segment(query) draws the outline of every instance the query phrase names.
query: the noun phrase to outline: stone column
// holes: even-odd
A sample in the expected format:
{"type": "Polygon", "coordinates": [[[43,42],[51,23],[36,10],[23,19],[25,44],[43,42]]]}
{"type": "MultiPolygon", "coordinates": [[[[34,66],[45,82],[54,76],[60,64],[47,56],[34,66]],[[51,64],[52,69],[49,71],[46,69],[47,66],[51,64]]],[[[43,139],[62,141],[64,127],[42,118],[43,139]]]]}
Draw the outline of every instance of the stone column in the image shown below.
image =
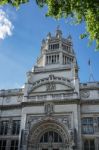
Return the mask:
{"type": "MultiPolygon", "coordinates": [[[[9,119],[8,132],[8,134],[7,135],[11,137],[11,136],[12,132],[11,134],[12,128],[12,119],[9,119]]],[[[10,150],[11,142],[11,138],[7,139],[6,140],[7,143],[6,144],[6,150],[10,150]]]]}
{"type": "Polygon", "coordinates": [[[77,140],[78,146],[78,150],[82,150],[82,143],[81,130],[81,119],[80,114],[81,116],[80,109],[80,105],[78,105],[78,136],[77,140]]]}
{"type": "Polygon", "coordinates": [[[63,61],[62,52],[60,52],[59,57],[59,62],[61,65],[63,61]]]}
{"type": "Polygon", "coordinates": [[[10,150],[11,142],[11,140],[9,139],[7,140],[6,138],[6,150],[10,150]]]}
{"type": "Polygon", "coordinates": [[[95,140],[95,150],[99,150],[99,138],[98,136],[95,140]]]}

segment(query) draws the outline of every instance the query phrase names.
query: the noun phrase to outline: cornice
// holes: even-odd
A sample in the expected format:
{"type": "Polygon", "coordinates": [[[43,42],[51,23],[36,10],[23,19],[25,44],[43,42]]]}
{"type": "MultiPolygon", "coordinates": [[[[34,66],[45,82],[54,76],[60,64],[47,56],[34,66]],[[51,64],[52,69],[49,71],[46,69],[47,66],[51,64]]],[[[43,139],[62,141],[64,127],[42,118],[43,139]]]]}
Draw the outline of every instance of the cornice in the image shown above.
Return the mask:
{"type": "Polygon", "coordinates": [[[16,109],[20,109],[18,108],[22,109],[22,107],[35,106],[44,105],[44,103],[49,102],[51,102],[58,105],[63,104],[79,104],[80,102],[80,100],[78,99],[73,99],[71,100],[67,99],[65,100],[56,100],[42,101],[33,101],[23,102],[20,104],[12,105],[8,105],[0,106],[0,109],[3,110],[16,109]]]}
{"type": "Polygon", "coordinates": [[[21,108],[20,109],[22,108],[21,104],[16,104],[18,105],[4,105],[2,106],[1,104],[0,109],[3,110],[16,109],[17,109],[21,108]]]}
{"type": "Polygon", "coordinates": [[[44,103],[48,102],[56,104],[60,104],[58,105],[63,104],[79,104],[80,102],[80,100],[79,99],[75,99],[69,100],[65,99],[67,100],[56,100],[42,101],[36,101],[26,102],[22,102],[22,106],[31,106],[29,105],[35,106],[40,105],[44,105],[44,103]]]}
{"type": "Polygon", "coordinates": [[[10,89],[6,90],[0,90],[0,97],[12,96],[16,96],[20,95],[20,96],[24,94],[23,91],[23,89],[10,89]]]}
{"type": "Polygon", "coordinates": [[[99,82],[87,82],[85,83],[80,83],[80,90],[99,90],[99,82]]]}
{"type": "MultiPolygon", "coordinates": [[[[50,95],[57,94],[77,94],[77,92],[74,92],[73,89],[67,89],[65,90],[58,90],[48,91],[34,92],[33,90],[32,96],[38,96],[36,95],[40,96],[45,95],[52,94],[50,95]],[[40,95],[40,94],[41,94],[42,95],[40,95]]],[[[29,94],[29,96],[30,96],[30,95],[29,94]]]]}
{"type": "Polygon", "coordinates": [[[99,99],[88,100],[82,99],[81,98],[80,104],[83,105],[83,104],[94,105],[99,104],[99,99]]]}
{"type": "Polygon", "coordinates": [[[65,65],[63,68],[63,66],[59,66],[56,68],[49,68],[49,69],[42,67],[38,68],[40,67],[34,67],[34,71],[33,72],[34,74],[38,73],[42,73],[53,72],[57,72],[62,71],[71,70],[71,66],[70,65],[68,66],[65,65]]]}
{"type": "Polygon", "coordinates": [[[99,90],[99,87],[96,86],[95,88],[95,86],[91,87],[87,86],[89,87],[80,87],[80,91],[85,90],[99,90]]]}

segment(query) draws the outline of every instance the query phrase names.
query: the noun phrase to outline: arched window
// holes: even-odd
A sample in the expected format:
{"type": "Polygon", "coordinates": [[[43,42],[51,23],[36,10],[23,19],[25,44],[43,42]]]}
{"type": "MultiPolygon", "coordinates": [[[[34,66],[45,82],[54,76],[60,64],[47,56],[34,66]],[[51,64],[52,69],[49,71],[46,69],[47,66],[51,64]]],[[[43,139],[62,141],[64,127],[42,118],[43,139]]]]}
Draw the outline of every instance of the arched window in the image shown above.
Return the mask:
{"type": "Polygon", "coordinates": [[[56,132],[50,131],[46,132],[42,135],[42,136],[40,140],[40,143],[49,143],[47,142],[56,143],[62,143],[62,139],[60,135],[56,132]]]}

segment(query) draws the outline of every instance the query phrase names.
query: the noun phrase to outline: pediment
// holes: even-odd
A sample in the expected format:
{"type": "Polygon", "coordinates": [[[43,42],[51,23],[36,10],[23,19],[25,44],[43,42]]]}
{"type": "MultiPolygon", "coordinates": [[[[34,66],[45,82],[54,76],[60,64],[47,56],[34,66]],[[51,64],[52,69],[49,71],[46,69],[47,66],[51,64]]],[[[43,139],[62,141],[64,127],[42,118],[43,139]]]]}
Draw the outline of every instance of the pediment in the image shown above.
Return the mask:
{"type": "Polygon", "coordinates": [[[46,83],[48,84],[41,85],[38,87],[34,88],[31,92],[31,93],[34,92],[40,92],[51,91],[64,90],[71,90],[71,88],[67,86],[62,84],[52,83],[46,83]]]}
{"type": "Polygon", "coordinates": [[[43,92],[52,91],[56,91],[59,90],[57,91],[62,90],[74,90],[74,88],[69,79],[68,79],[61,77],[57,77],[53,75],[51,75],[47,78],[44,78],[37,81],[33,83],[32,87],[31,88],[28,93],[29,94],[35,92],[43,92]]]}

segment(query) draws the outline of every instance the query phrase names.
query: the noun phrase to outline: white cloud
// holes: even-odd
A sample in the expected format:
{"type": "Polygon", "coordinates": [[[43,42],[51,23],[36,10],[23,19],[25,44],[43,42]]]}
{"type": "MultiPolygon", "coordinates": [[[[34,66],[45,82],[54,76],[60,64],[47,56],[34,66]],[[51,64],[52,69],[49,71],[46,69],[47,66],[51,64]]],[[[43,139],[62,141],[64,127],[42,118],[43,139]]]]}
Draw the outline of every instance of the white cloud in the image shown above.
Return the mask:
{"type": "Polygon", "coordinates": [[[5,11],[2,10],[2,8],[0,8],[0,39],[5,39],[7,35],[8,36],[11,36],[12,35],[12,31],[14,27],[8,17],[5,11]]]}

